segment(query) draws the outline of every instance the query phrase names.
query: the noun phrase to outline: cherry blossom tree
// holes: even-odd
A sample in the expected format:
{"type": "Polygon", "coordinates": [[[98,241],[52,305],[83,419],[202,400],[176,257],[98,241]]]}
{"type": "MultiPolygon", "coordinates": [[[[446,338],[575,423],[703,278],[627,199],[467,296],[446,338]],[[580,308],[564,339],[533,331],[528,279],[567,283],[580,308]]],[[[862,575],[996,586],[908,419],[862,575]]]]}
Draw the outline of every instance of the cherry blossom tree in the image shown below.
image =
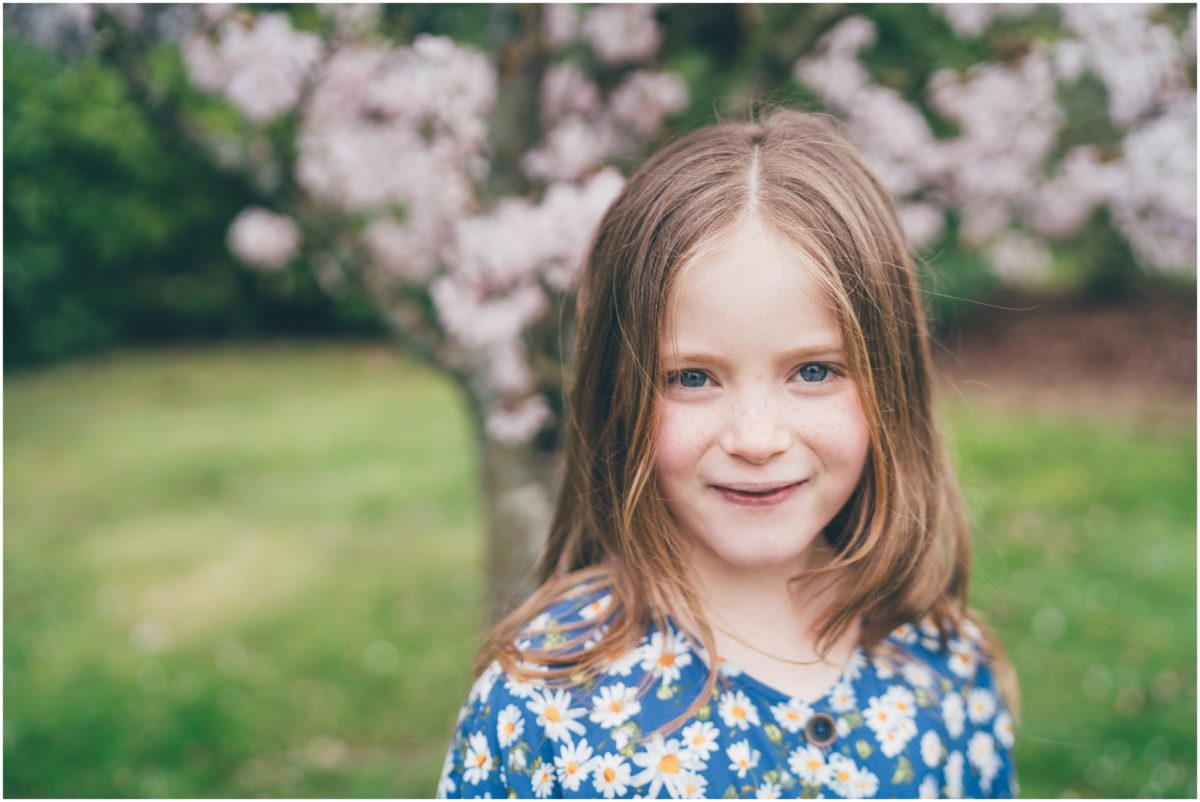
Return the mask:
{"type": "Polygon", "coordinates": [[[253,269],[276,270],[303,259],[333,291],[351,281],[364,289],[403,347],[454,379],[467,399],[480,450],[488,535],[490,609],[499,616],[529,589],[531,565],[547,529],[558,482],[564,358],[571,348],[575,277],[600,217],[625,181],[606,161],[645,148],[689,98],[682,78],[653,66],[662,35],[651,6],[494,7],[492,23],[509,30],[491,54],[430,34],[400,44],[380,34],[381,6],[322,6],[304,28],[286,11],[237,9],[231,6],[63,6],[28,17],[27,33],[49,45],[79,47],[80,29],[92,32],[92,45],[127,75],[135,96],[188,146],[206,151],[219,168],[244,175],[260,201],[237,216],[227,234],[230,250],[253,269]],[[213,125],[155,89],[143,72],[151,43],[176,43],[191,87],[236,111],[235,125],[213,125]],[[595,67],[604,72],[603,84],[588,74],[595,67]]]}

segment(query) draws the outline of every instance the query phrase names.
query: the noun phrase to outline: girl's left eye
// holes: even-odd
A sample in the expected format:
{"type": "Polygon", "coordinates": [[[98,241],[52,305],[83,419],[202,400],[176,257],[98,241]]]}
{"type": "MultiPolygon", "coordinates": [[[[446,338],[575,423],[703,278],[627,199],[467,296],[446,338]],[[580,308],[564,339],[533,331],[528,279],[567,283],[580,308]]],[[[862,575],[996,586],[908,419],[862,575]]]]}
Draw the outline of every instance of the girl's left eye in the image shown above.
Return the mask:
{"type": "Polygon", "coordinates": [[[803,381],[810,383],[818,383],[824,381],[829,376],[830,370],[828,366],[820,363],[810,363],[801,366],[797,371],[797,373],[803,381]]]}

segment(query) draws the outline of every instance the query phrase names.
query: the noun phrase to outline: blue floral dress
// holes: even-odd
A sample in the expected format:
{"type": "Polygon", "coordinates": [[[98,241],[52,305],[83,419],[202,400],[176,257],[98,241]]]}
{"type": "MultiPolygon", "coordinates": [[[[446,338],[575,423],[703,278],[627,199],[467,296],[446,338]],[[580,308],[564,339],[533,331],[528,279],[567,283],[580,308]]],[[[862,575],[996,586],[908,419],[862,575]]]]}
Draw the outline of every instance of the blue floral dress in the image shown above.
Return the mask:
{"type": "MultiPolygon", "coordinates": [[[[661,734],[654,731],[683,713],[707,681],[708,659],[672,623],[660,631],[652,626],[638,646],[608,664],[602,675],[581,686],[567,687],[513,680],[494,662],[471,687],[447,755],[437,796],[444,798],[743,798],[1006,797],[1018,794],[1012,759],[1013,725],[979,646],[980,632],[969,623],[943,647],[928,622],[897,627],[886,639],[893,649],[856,650],[828,694],[811,703],[787,696],[722,661],[715,696],[679,728],[661,734]]],[[[602,617],[611,598],[603,595],[556,605],[530,624],[530,630],[602,617]]]]}

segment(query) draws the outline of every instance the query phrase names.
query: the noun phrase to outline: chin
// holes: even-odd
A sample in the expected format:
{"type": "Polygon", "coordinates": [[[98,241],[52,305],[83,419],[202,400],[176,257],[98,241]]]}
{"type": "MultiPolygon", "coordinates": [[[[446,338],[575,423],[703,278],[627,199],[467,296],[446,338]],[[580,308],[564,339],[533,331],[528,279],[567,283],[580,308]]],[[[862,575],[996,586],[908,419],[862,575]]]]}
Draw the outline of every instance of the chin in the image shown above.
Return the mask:
{"type": "Polygon", "coordinates": [[[808,539],[802,547],[798,548],[794,542],[786,544],[786,547],[772,548],[770,546],[746,549],[723,547],[709,543],[709,549],[717,559],[730,568],[751,571],[761,571],[771,569],[789,567],[798,571],[804,564],[812,546],[825,543],[819,534],[808,539]]]}

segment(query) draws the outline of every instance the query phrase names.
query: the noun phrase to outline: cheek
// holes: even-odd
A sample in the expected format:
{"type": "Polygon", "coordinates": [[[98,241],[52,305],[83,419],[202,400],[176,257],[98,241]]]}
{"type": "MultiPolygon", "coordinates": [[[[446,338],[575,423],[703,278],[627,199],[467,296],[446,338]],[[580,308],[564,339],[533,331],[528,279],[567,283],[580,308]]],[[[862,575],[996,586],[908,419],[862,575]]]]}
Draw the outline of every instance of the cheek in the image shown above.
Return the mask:
{"type": "Polygon", "coordinates": [[[815,419],[814,425],[810,430],[815,441],[827,464],[834,465],[853,473],[856,479],[864,468],[870,447],[870,430],[857,398],[851,397],[829,405],[815,419]]]}
{"type": "Polygon", "coordinates": [[[660,479],[680,477],[693,471],[704,454],[711,439],[710,432],[713,426],[712,416],[699,411],[683,409],[667,404],[660,408],[656,421],[656,468],[660,479]]]}

